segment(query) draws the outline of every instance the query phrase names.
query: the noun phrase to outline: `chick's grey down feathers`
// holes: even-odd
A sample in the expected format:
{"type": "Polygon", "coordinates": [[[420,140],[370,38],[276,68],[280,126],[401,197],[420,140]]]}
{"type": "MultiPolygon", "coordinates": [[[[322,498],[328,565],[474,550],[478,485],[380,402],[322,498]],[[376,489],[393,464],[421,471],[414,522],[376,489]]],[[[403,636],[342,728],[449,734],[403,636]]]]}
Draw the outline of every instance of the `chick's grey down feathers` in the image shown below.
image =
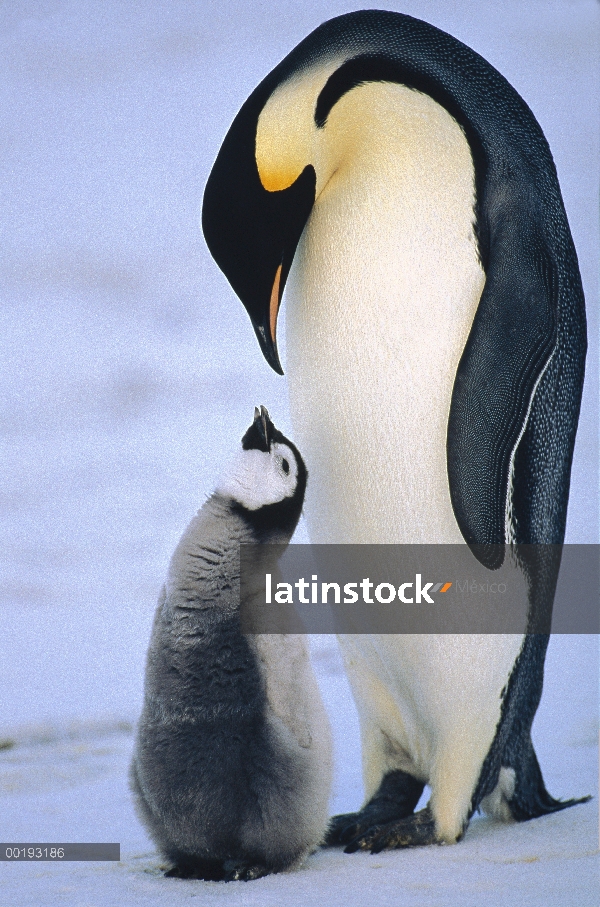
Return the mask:
{"type": "MultiPolygon", "coordinates": [[[[130,777],[139,813],[161,853],[174,864],[172,875],[213,879],[250,879],[291,867],[317,846],[325,831],[331,767],[329,729],[302,637],[248,637],[240,632],[239,544],[256,542],[256,531],[240,504],[217,493],[212,495],[189,525],[174,554],[156,612],[147,660],[145,694],[130,777]]],[[[302,499],[291,531],[282,533],[275,523],[270,540],[288,542],[302,507],[302,499]]]]}

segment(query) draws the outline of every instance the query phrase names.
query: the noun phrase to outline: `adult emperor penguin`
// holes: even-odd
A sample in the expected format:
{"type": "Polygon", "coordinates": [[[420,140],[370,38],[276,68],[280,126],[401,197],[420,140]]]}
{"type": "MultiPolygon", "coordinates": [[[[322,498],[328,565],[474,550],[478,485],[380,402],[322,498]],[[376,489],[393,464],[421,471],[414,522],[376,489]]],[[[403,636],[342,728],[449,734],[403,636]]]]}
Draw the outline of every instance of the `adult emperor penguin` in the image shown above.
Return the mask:
{"type": "Polygon", "coordinates": [[[240,584],[240,544],[249,544],[262,566],[270,552],[289,542],[302,510],[307,472],[298,449],[277,430],[262,406],[242,441],[242,448],[216,490],[187,528],[173,556],[157,608],[147,662],[144,705],[138,728],[130,779],[140,815],[161,852],[174,864],[168,875],[216,880],[250,880],[294,866],[322,841],[326,828],[332,767],[329,724],[310,663],[303,635],[245,635],[239,608],[253,583],[240,584]]]}
{"type": "MultiPolygon", "coordinates": [[[[507,544],[528,543],[540,546],[526,576],[532,612],[551,608],[558,566],[545,547],[563,542],[572,455],[582,387],[586,344],[584,303],[578,264],[549,147],[530,109],[503,77],[474,51],[429,24],[396,13],[363,10],[328,21],[303,40],[254,90],[233,121],[210,174],[204,195],[203,230],[210,250],[247,309],[267,362],[282,374],[276,343],[277,314],[287,282],[287,367],[294,429],[312,475],[306,510],[314,543],[466,543],[485,568],[498,568],[507,544]]],[[[339,638],[361,723],[366,803],[360,812],[333,819],[328,842],[346,844],[348,851],[458,841],[480,805],[500,817],[526,820],[579,802],[553,800],[545,787],[529,733],[541,694],[547,636],[523,633],[498,636],[351,636],[339,638]],[[428,807],[413,813],[426,783],[432,789],[428,807]]]]}

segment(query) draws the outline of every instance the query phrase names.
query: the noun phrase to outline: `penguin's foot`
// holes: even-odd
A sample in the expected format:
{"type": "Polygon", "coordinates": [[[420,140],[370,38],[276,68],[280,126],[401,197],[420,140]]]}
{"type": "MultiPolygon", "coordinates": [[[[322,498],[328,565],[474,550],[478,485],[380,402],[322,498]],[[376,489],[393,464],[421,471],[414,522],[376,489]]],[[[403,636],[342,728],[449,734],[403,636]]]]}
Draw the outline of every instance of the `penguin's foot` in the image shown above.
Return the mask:
{"type": "Polygon", "coordinates": [[[165,877],[184,879],[194,879],[210,881],[222,881],[225,875],[222,861],[216,860],[192,860],[188,861],[181,861],[169,870],[165,872],[165,877]]]}
{"type": "Polygon", "coordinates": [[[333,847],[348,843],[349,841],[369,828],[372,824],[367,821],[361,812],[340,814],[333,817],[330,821],[323,843],[322,847],[333,847]]]}
{"type": "Polygon", "coordinates": [[[436,832],[435,821],[428,806],[415,814],[403,819],[374,827],[354,838],[345,848],[345,853],[353,853],[359,850],[368,850],[373,854],[389,849],[422,846],[432,844],[441,843],[436,832]]]}
{"type": "Polygon", "coordinates": [[[225,873],[224,878],[224,882],[235,881],[251,881],[263,877],[271,872],[264,864],[244,862],[227,861],[223,864],[225,873]]]}
{"type": "Polygon", "coordinates": [[[377,792],[365,807],[359,812],[338,815],[332,818],[322,846],[328,847],[348,844],[377,827],[384,826],[412,815],[424,788],[424,784],[401,770],[391,772],[384,777],[377,792]]]}
{"type": "Polygon", "coordinates": [[[166,877],[185,879],[193,879],[209,881],[250,881],[263,877],[272,871],[266,865],[254,862],[233,860],[221,861],[200,860],[188,863],[180,863],[165,873],[166,877]]]}

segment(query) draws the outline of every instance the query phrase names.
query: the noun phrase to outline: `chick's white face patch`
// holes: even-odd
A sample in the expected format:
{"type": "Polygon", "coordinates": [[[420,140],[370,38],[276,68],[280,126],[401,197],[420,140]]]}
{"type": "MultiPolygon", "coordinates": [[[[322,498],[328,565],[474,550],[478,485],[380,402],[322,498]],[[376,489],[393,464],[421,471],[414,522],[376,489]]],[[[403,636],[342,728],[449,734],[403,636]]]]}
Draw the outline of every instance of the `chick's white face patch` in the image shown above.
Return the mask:
{"type": "Polygon", "coordinates": [[[292,451],[287,445],[274,443],[268,453],[254,449],[248,450],[241,450],[230,464],[217,488],[217,492],[236,501],[249,510],[256,510],[263,506],[276,503],[292,496],[296,490],[298,470],[296,460],[292,451]]]}

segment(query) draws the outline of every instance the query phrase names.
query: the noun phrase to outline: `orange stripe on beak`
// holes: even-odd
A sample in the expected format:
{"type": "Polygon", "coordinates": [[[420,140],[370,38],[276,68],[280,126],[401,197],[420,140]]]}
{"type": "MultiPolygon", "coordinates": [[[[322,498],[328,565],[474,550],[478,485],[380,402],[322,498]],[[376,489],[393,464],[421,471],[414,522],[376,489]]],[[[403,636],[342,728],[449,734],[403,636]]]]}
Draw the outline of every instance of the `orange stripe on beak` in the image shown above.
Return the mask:
{"type": "Polygon", "coordinates": [[[282,269],[282,264],[277,269],[272,289],[270,301],[270,327],[271,339],[274,345],[275,344],[276,336],[276,329],[278,312],[280,299],[279,298],[279,293],[280,281],[282,269]]]}

